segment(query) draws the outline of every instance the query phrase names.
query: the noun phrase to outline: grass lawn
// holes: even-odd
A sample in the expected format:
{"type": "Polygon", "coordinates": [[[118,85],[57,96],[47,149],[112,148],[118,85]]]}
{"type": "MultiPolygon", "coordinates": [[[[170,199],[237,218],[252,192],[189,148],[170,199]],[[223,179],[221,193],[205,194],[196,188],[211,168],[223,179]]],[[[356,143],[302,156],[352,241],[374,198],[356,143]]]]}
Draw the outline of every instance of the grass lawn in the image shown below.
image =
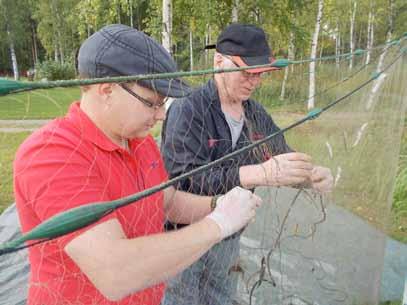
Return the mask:
{"type": "Polygon", "coordinates": [[[14,156],[16,151],[18,147],[30,133],[28,132],[22,132],[18,133],[0,133],[0,170],[1,174],[0,183],[0,212],[4,210],[11,203],[14,201],[13,190],[12,171],[14,156]]]}
{"type": "Polygon", "coordinates": [[[47,90],[39,90],[23,93],[9,95],[0,97],[0,119],[46,119],[53,118],[64,115],[70,104],[74,101],[80,99],[80,89],[76,87],[74,88],[58,88],[47,90]]]}

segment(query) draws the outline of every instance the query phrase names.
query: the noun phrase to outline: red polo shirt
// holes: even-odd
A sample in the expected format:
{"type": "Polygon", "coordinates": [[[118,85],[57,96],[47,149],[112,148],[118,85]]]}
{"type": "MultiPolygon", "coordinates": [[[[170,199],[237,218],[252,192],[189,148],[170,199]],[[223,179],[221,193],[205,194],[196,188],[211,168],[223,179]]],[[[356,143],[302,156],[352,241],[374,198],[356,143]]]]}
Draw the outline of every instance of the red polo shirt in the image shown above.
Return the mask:
{"type": "MultiPolygon", "coordinates": [[[[132,140],[129,144],[129,151],[123,149],[115,144],[103,133],[94,124],[80,108],[78,103],[74,103],[65,117],[53,121],[30,136],[21,146],[16,155],[14,166],[14,181],[16,201],[23,232],[27,232],[50,217],[60,212],[89,203],[112,200],[135,193],[158,184],[166,180],[167,176],[159,151],[152,137],[132,140]]],[[[161,284],[132,295],[118,302],[111,302],[105,299],[63,250],[65,245],[89,227],[57,239],[29,248],[29,256],[31,269],[28,301],[28,305],[96,304],[100,305],[111,304],[160,304],[165,285],[161,284]]],[[[163,200],[163,193],[160,192],[118,210],[102,219],[99,223],[115,217],[119,220],[127,237],[130,238],[162,232],[164,219],[163,200]]]]}

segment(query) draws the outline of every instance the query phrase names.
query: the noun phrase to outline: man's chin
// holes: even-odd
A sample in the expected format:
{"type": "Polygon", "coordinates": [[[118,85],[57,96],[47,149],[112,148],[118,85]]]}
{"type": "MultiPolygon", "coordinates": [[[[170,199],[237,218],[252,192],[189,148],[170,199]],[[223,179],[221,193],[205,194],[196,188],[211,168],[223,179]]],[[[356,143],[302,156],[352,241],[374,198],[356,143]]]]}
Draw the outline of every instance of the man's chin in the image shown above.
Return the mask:
{"type": "Polygon", "coordinates": [[[144,131],[138,132],[136,133],[131,136],[131,139],[141,139],[145,138],[150,135],[150,130],[146,130],[148,131],[144,131]]]}
{"type": "Polygon", "coordinates": [[[251,93],[249,94],[242,94],[240,98],[241,102],[242,101],[248,100],[251,96],[251,93]]]}

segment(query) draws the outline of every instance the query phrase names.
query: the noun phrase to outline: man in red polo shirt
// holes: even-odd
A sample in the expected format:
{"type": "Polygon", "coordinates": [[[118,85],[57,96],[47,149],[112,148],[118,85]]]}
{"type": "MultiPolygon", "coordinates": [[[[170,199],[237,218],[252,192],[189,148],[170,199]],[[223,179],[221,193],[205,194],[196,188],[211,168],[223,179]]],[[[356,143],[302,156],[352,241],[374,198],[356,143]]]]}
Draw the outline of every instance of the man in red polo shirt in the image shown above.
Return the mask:
{"type": "MultiPolygon", "coordinates": [[[[172,187],[115,211],[92,225],[52,241],[28,249],[31,267],[28,305],[94,304],[159,304],[164,292],[163,281],[175,275],[190,265],[216,243],[243,228],[255,216],[255,210],[261,203],[260,199],[248,191],[237,187],[218,199],[213,210],[212,197],[203,197],[178,191],[172,187]],[[185,229],[169,233],[163,233],[163,224],[166,217],[172,222],[193,223],[185,229]]],[[[60,212],[89,203],[112,200],[144,190],[165,181],[167,177],[158,149],[149,132],[156,122],[165,119],[164,104],[166,96],[180,97],[188,92],[188,87],[179,79],[161,79],[123,84],[103,83],[83,87],[81,100],[71,105],[68,113],[64,118],[56,119],[30,136],[17,151],[14,167],[14,182],[17,206],[23,232],[27,232],[47,219],[60,212]]],[[[167,52],[151,38],[136,30],[122,25],[112,25],[104,28],[87,39],[80,48],[78,59],[78,68],[82,77],[100,77],[175,72],[177,67],[167,52]]]]}

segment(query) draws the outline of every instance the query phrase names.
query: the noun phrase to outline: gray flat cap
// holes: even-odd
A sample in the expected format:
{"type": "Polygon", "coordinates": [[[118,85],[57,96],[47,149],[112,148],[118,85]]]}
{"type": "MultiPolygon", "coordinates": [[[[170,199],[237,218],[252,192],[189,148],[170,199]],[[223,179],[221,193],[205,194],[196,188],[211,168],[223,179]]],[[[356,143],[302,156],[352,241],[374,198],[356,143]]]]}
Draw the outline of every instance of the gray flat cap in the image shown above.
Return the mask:
{"type": "MultiPolygon", "coordinates": [[[[80,74],[92,78],[98,78],[120,76],[128,76],[146,74],[168,73],[177,72],[177,67],[170,55],[162,46],[153,39],[142,32],[128,26],[119,24],[112,24],[104,27],[84,41],[80,48],[78,55],[78,69],[80,74]]],[[[170,79],[162,79],[137,81],[140,85],[151,89],[159,93],[164,96],[177,97],[182,97],[190,94],[190,87],[179,78],[174,78],[170,79]]]]}

